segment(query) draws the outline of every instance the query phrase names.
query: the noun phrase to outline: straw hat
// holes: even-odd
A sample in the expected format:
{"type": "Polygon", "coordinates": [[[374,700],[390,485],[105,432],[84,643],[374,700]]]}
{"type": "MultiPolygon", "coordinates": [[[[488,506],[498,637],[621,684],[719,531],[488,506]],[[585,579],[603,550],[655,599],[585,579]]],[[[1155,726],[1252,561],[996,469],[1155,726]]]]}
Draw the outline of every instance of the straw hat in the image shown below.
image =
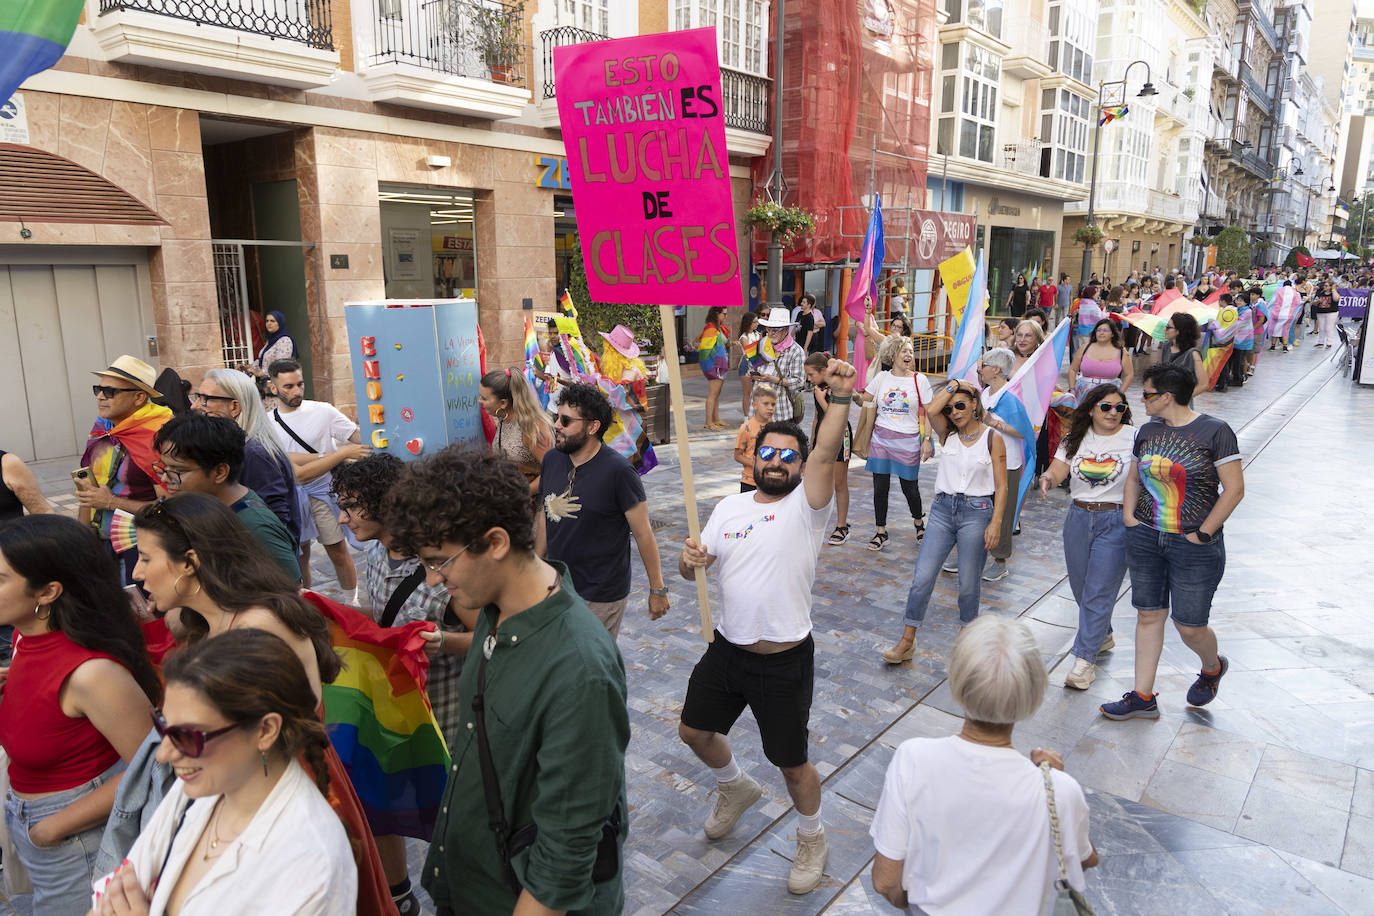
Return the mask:
{"type": "Polygon", "coordinates": [[[126,354],[119,356],[106,370],[93,370],[92,374],[99,376],[114,376],[130,382],[152,397],[160,397],[159,393],[155,386],[157,374],[153,367],[135,357],[126,354]]]}
{"type": "Polygon", "coordinates": [[[775,307],[769,310],[767,317],[759,321],[759,325],[766,327],[773,328],[791,327],[793,324],[789,310],[785,308],[775,307]]]}
{"type": "Polygon", "coordinates": [[[628,359],[636,359],[640,354],[640,349],[634,340],[633,333],[625,325],[616,325],[610,333],[600,332],[604,340],[618,352],[628,359]]]}

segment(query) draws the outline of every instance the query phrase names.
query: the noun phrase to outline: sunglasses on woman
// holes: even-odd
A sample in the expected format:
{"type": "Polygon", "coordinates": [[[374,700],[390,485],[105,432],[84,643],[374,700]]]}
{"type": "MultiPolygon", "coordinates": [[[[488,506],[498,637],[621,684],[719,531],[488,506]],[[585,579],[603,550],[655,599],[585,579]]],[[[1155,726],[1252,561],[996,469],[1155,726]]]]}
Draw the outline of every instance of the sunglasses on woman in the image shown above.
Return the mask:
{"type": "Polygon", "coordinates": [[[948,416],[955,410],[963,411],[968,409],[970,406],[969,402],[965,401],[957,401],[949,404],[942,410],[942,414],[948,416]]]}
{"type": "Polygon", "coordinates": [[[757,449],[757,455],[759,459],[766,462],[771,460],[776,456],[783,464],[791,464],[798,460],[799,454],[796,450],[789,448],[785,448],[779,449],[772,446],[763,446],[757,449]]]}
{"type": "Polygon", "coordinates": [[[1118,414],[1124,413],[1127,408],[1127,404],[1118,402],[1114,403],[1099,402],[1096,406],[1099,411],[1105,414],[1116,412],[1118,414]]]}
{"type": "Polygon", "coordinates": [[[229,733],[241,727],[238,723],[208,732],[184,726],[169,726],[161,709],[152,709],[151,714],[153,726],[159,737],[169,739],[178,752],[189,758],[199,758],[203,753],[206,745],[209,741],[229,733]]]}

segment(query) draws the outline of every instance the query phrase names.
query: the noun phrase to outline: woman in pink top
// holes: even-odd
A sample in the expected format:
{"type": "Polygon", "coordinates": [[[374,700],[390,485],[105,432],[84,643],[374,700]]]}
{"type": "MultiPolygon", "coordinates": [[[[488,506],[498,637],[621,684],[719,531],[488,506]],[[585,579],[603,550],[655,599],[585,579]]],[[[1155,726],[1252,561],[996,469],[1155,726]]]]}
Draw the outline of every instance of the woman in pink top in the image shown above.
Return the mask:
{"type": "Polygon", "coordinates": [[[1124,349],[1119,328],[1113,319],[1103,318],[1094,325],[1087,345],[1075,354],[1069,369],[1069,382],[1080,402],[1089,390],[1102,384],[1113,384],[1125,391],[1134,377],[1131,356],[1124,349]]]}

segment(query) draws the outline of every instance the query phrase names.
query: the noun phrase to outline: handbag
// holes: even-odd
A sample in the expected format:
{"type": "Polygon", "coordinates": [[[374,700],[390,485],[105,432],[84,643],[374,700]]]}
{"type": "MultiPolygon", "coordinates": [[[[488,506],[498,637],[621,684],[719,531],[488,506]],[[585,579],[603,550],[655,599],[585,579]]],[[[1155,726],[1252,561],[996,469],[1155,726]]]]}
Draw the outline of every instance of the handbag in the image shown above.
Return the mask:
{"type": "MultiPolygon", "coordinates": [[[[6,820],[0,811],[0,849],[3,853],[4,868],[0,875],[6,895],[13,896],[32,894],[33,888],[26,868],[18,856],[7,828],[6,820]]],[[[6,798],[9,793],[9,755],[0,747],[0,799],[6,798]]]]}
{"type": "Polygon", "coordinates": [[[1056,898],[1052,912],[1053,916],[1095,916],[1095,910],[1081,893],[1069,885],[1065,866],[1061,833],[1054,797],[1052,779],[1048,762],[1041,762],[1040,767],[1044,779],[1049,810],[1050,822],[1058,868],[1058,876],[1055,882],[1056,898]]]}
{"type": "Polygon", "coordinates": [[[876,403],[867,403],[861,408],[857,425],[854,431],[851,446],[851,453],[861,458],[867,458],[876,422],[876,416],[877,412],[876,403]]]}

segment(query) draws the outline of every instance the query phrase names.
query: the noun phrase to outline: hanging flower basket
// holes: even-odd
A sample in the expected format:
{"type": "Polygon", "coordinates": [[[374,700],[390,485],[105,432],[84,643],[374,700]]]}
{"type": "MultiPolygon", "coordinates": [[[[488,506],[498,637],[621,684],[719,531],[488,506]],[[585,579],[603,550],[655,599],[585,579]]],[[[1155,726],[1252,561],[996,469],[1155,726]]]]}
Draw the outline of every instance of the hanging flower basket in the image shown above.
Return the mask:
{"type": "Polygon", "coordinates": [[[815,220],[811,213],[801,208],[783,206],[767,199],[754,204],[745,214],[746,221],[752,227],[765,229],[777,235],[779,241],[785,245],[792,241],[796,236],[811,233],[815,228],[815,220]]]}
{"type": "Polygon", "coordinates": [[[1105,233],[1100,229],[1094,225],[1088,225],[1077,230],[1072,237],[1074,242],[1086,248],[1097,247],[1105,238],[1105,233]]]}
{"type": "Polygon", "coordinates": [[[1188,239],[1189,244],[1199,247],[1203,247],[1212,244],[1212,238],[1204,234],[1196,234],[1188,239]]]}

